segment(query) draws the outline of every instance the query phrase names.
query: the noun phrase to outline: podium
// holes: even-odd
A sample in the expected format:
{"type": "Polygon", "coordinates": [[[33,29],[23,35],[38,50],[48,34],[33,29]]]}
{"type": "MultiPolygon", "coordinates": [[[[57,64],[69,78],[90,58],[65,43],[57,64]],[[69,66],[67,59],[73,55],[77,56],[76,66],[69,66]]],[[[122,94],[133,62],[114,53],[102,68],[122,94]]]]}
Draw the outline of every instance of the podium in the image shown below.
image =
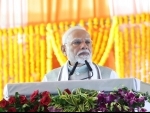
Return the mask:
{"type": "Polygon", "coordinates": [[[140,92],[144,92],[142,93],[148,92],[150,95],[150,84],[145,83],[135,78],[125,78],[123,79],[105,79],[87,80],[81,80],[63,81],[58,81],[48,82],[44,82],[20,83],[9,83],[5,86],[4,91],[4,97],[8,97],[15,94],[15,92],[19,92],[17,93],[22,94],[28,96],[32,94],[34,90],[39,90],[39,92],[48,91],[52,94],[57,94],[58,90],[57,89],[63,90],[67,88],[71,90],[78,88],[82,88],[95,90],[100,91],[107,91],[105,92],[113,91],[115,87],[116,88],[121,88],[124,86],[125,86],[129,89],[133,89],[135,91],[140,92]]]}
{"type": "MultiPolygon", "coordinates": [[[[109,92],[114,90],[114,88],[121,88],[124,86],[128,88],[129,89],[133,89],[134,91],[146,93],[147,91],[150,95],[150,84],[146,83],[143,82],[138,79],[134,78],[125,78],[123,79],[105,79],[87,80],[79,80],[65,81],[61,81],[45,82],[21,83],[9,83],[5,86],[4,91],[4,98],[7,99],[11,96],[16,94],[14,93],[18,92],[19,94],[26,95],[28,98],[35,90],[39,90],[39,92],[48,91],[52,94],[57,94],[58,90],[58,88],[62,91],[67,88],[70,90],[73,90],[78,88],[82,88],[94,90],[101,91],[109,92]]],[[[150,110],[150,102],[149,104],[146,100],[144,109],[145,107],[149,112],[150,110]]]]}

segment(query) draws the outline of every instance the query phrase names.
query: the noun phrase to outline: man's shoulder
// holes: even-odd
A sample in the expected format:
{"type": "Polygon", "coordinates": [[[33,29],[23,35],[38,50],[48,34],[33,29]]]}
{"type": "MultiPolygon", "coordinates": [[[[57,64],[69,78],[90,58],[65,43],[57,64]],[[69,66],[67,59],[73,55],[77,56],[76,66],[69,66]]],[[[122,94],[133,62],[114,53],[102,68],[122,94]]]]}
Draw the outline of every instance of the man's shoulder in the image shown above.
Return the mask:
{"type": "Polygon", "coordinates": [[[51,75],[51,74],[55,75],[56,73],[60,73],[59,72],[61,68],[62,67],[58,67],[58,68],[53,69],[49,71],[46,75],[51,75]]]}
{"type": "Polygon", "coordinates": [[[109,71],[113,71],[113,69],[109,68],[109,67],[97,65],[102,71],[104,70],[109,71]]]}
{"type": "Polygon", "coordinates": [[[104,66],[102,66],[98,65],[99,69],[100,69],[101,75],[103,79],[106,78],[106,79],[109,78],[118,78],[118,76],[116,72],[112,69],[108,67],[104,66]]]}
{"type": "Polygon", "coordinates": [[[49,73],[52,72],[58,71],[63,67],[57,67],[59,68],[55,68],[49,71],[49,73]]]}
{"type": "Polygon", "coordinates": [[[61,67],[60,67],[53,69],[47,73],[45,74],[45,78],[46,77],[48,81],[56,81],[58,77],[58,75],[60,71],[61,67]]]}

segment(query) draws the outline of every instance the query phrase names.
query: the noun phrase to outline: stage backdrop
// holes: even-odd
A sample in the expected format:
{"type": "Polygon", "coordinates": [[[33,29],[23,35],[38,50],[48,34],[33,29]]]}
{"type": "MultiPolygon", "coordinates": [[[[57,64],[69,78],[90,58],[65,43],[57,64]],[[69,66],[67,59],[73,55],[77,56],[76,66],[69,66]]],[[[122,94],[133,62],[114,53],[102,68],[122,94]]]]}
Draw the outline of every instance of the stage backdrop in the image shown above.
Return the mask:
{"type": "Polygon", "coordinates": [[[142,0],[0,0],[0,69],[0,82],[3,84],[0,84],[0,98],[2,98],[3,87],[8,83],[29,82],[41,81],[45,73],[51,70],[64,64],[66,60],[65,56],[61,52],[60,48],[61,44],[61,37],[64,32],[70,27],[76,25],[80,25],[85,27],[91,35],[93,42],[93,56],[92,58],[95,63],[113,68],[118,74],[120,78],[136,77],[145,82],[150,83],[150,77],[149,73],[150,63],[150,38],[150,29],[149,25],[150,21],[150,1],[148,0],[140,1],[142,0]]]}

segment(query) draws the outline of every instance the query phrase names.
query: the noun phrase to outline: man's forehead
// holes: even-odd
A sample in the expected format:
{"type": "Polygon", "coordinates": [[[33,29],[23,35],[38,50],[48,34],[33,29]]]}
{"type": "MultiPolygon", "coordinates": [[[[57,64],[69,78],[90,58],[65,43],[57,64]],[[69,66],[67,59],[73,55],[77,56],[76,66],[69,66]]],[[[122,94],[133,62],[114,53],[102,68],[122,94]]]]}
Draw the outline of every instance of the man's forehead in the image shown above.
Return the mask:
{"type": "Polygon", "coordinates": [[[84,37],[72,37],[74,38],[70,38],[66,41],[69,42],[73,42],[80,41],[78,42],[87,41],[91,41],[91,38],[87,37],[82,38],[84,37]]]}

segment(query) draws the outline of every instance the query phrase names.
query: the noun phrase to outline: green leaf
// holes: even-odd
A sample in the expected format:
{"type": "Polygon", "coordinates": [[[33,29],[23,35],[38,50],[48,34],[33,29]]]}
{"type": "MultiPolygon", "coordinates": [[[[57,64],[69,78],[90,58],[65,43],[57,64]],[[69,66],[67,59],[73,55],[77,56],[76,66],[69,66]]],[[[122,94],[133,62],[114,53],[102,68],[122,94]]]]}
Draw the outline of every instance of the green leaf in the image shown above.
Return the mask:
{"type": "Polygon", "coordinates": [[[19,98],[19,94],[20,95],[17,91],[15,94],[15,98],[19,98]]]}
{"type": "Polygon", "coordinates": [[[81,103],[78,107],[77,113],[78,112],[84,112],[84,107],[81,103]]]}
{"type": "Polygon", "coordinates": [[[129,107],[124,105],[123,104],[123,109],[126,111],[130,110],[129,109],[129,107]]]}
{"type": "Polygon", "coordinates": [[[0,112],[4,112],[6,111],[2,108],[0,108],[0,112]]]}
{"type": "Polygon", "coordinates": [[[62,95],[62,93],[60,89],[58,88],[57,87],[58,93],[58,95],[62,95]]]}
{"type": "Polygon", "coordinates": [[[67,112],[76,112],[76,108],[73,106],[68,105],[70,106],[65,106],[64,110],[62,111],[67,112]]]}
{"type": "Polygon", "coordinates": [[[121,107],[119,103],[117,106],[117,107],[119,110],[120,111],[121,111],[121,107]]]}
{"type": "Polygon", "coordinates": [[[25,104],[21,107],[23,108],[30,107],[28,104],[25,104]]]}

